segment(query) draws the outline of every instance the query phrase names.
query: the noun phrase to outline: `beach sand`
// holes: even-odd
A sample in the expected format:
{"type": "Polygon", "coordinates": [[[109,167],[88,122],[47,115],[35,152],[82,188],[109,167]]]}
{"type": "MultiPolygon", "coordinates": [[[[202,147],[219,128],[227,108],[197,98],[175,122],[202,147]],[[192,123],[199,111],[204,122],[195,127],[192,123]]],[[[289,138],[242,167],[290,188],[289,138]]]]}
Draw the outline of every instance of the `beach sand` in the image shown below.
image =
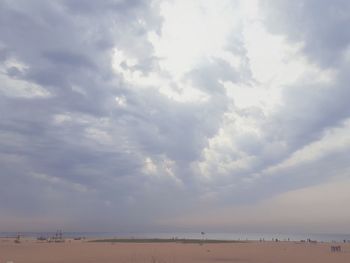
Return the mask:
{"type": "Polygon", "coordinates": [[[130,263],[146,262],[155,263],[177,263],[214,262],[278,263],[307,262],[327,263],[350,262],[350,244],[341,244],[342,252],[331,252],[330,247],[335,243],[320,243],[314,244],[308,243],[286,242],[262,242],[234,243],[202,244],[164,243],[98,243],[72,240],[68,240],[64,243],[40,243],[35,240],[22,240],[20,244],[15,244],[13,239],[0,239],[0,263],[5,263],[11,261],[14,263],[41,263],[45,262],[56,263],[87,263],[91,262],[102,263],[113,263],[117,262],[130,263]]]}

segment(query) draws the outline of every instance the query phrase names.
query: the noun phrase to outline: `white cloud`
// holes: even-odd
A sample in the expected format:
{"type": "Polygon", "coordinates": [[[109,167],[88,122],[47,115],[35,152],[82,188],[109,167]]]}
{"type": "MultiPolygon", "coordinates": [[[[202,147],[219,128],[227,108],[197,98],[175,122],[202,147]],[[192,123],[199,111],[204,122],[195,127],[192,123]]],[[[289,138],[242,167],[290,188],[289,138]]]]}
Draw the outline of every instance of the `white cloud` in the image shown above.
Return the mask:
{"type": "Polygon", "coordinates": [[[159,37],[152,33],[150,37],[155,49],[155,55],[161,59],[160,64],[163,69],[171,73],[175,79],[180,79],[187,72],[197,65],[204,58],[215,56],[219,52],[225,47],[228,35],[231,33],[232,28],[236,26],[237,17],[235,17],[236,2],[228,1],[220,1],[219,3],[214,1],[186,1],[181,0],[177,1],[164,1],[161,7],[161,14],[164,18],[164,20],[161,33],[159,37]]]}

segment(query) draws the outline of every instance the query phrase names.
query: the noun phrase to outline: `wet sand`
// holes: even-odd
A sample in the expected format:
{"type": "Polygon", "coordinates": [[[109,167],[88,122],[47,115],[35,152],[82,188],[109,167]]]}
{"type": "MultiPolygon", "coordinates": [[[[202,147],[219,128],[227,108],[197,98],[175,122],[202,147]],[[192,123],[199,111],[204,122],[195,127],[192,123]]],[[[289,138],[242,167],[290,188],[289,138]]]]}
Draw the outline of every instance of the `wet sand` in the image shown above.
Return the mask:
{"type": "Polygon", "coordinates": [[[179,263],[214,262],[278,263],[307,262],[327,263],[350,262],[350,244],[338,244],[343,248],[341,252],[331,252],[330,247],[335,243],[320,243],[314,244],[308,243],[286,242],[264,242],[234,243],[198,244],[170,243],[96,243],[83,241],[69,240],[63,243],[54,243],[38,242],[35,240],[22,240],[20,244],[15,244],[12,239],[0,239],[0,263],[4,263],[11,261],[14,263],[42,263],[46,262],[55,263],[87,263],[91,262],[102,263],[113,263],[117,262],[130,263],[146,262],[155,263],[179,263]]]}

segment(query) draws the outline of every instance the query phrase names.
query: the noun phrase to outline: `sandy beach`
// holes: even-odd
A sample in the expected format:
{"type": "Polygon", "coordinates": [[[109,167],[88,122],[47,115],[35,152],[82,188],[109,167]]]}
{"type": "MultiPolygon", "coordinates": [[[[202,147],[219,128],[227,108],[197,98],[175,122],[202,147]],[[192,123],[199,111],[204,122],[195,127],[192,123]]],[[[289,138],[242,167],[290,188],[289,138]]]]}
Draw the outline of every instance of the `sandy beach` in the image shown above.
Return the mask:
{"type": "Polygon", "coordinates": [[[130,263],[142,262],[177,263],[212,262],[228,262],[273,263],[312,262],[325,263],[350,262],[350,244],[340,244],[342,252],[331,252],[330,247],[337,244],[331,243],[317,243],[317,244],[293,242],[260,242],[201,244],[166,243],[98,243],[83,241],[71,240],[67,240],[63,243],[51,243],[41,242],[31,239],[22,240],[19,244],[14,243],[12,239],[0,239],[0,263],[12,262],[15,263],[42,263],[46,262],[55,263],[86,263],[90,262],[107,263],[117,262],[130,263]]]}

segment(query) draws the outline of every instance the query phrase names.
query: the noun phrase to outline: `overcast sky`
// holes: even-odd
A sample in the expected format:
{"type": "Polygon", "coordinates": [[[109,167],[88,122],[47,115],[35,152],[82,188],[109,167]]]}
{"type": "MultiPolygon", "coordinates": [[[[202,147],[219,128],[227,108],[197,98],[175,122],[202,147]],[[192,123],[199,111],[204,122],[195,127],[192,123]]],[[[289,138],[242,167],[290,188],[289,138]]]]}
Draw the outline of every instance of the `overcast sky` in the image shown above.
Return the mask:
{"type": "Polygon", "coordinates": [[[350,232],[350,186],[350,1],[346,0],[189,0],[107,0],[103,1],[67,0],[0,0],[0,231],[46,231],[61,228],[67,231],[200,231],[319,232],[350,232]]]}

